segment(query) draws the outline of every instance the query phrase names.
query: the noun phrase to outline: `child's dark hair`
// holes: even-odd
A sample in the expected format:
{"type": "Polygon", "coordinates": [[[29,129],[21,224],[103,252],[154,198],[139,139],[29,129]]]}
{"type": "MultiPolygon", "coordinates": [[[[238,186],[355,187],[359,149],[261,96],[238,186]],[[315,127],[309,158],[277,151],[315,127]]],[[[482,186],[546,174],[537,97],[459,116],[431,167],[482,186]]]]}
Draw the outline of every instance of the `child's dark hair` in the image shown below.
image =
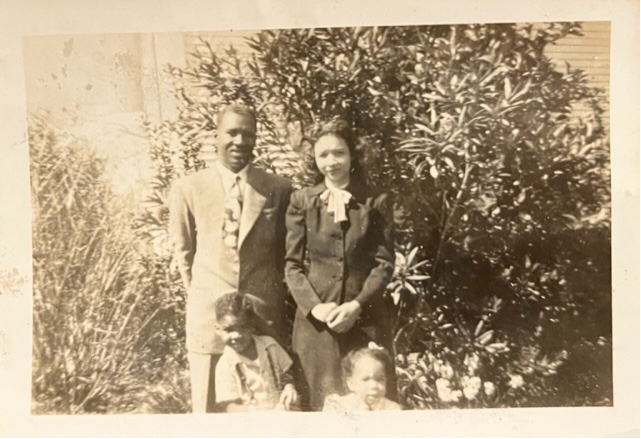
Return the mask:
{"type": "Polygon", "coordinates": [[[386,374],[392,369],[392,359],[386,349],[377,347],[376,348],[366,347],[349,352],[342,360],[342,370],[345,379],[351,376],[353,372],[354,366],[359,359],[365,357],[369,357],[380,362],[384,367],[386,374]]]}
{"type": "Polygon", "coordinates": [[[224,295],[217,299],[215,303],[215,314],[217,319],[222,319],[224,316],[229,315],[240,318],[253,325],[255,316],[253,307],[251,301],[244,295],[237,292],[233,292],[224,295]]]}

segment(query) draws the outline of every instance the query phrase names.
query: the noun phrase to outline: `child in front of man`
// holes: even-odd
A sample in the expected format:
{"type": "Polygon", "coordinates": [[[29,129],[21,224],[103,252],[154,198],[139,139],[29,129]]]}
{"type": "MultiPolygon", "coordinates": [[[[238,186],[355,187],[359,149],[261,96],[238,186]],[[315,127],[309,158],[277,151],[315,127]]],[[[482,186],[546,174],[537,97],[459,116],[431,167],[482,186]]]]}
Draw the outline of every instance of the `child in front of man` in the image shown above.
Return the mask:
{"type": "Polygon", "coordinates": [[[215,391],[218,410],[228,412],[262,410],[294,410],[298,401],[298,395],[293,384],[292,369],[292,359],[272,337],[254,334],[254,313],[250,301],[240,293],[229,293],[216,300],[215,307],[218,332],[225,345],[223,353],[216,366],[215,375],[215,391]]]}
{"type": "Polygon", "coordinates": [[[371,343],[369,347],[363,348],[350,352],[342,361],[343,374],[349,393],[343,396],[332,394],[326,398],[323,411],[346,413],[360,411],[402,410],[400,405],[386,398],[387,371],[392,370],[392,361],[387,351],[371,343]]]}

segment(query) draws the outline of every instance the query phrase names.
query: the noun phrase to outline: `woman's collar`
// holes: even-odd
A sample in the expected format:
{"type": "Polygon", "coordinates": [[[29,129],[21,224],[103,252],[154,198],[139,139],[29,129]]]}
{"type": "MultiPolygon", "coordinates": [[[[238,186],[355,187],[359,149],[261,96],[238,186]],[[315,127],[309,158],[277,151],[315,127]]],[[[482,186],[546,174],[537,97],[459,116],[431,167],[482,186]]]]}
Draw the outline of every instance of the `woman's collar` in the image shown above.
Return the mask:
{"type": "Polygon", "coordinates": [[[333,191],[336,190],[347,190],[350,184],[350,181],[347,182],[341,185],[337,185],[327,179],[325,179],[324,183],[327,188],[333,191]]]}
{"type": "MultiPolygon", "coordinates": [[[[348,184],[344,187],[336,187],[339,189],[345,190],[351,192],[360,188],[364,185],[358,178],[351,178],[348,184]]],[[[321,180],[321,181],[317,183],[312,187],[315,192],[318,191],[319,193],[330,187],[325,180],[321,180]]]]}
{"type": "Polygon", "coordinates": [[[319,195],[324,192],[327,188],[324,181],[322,181],[313,186],[311,190],[313,195],[319,195]]]}

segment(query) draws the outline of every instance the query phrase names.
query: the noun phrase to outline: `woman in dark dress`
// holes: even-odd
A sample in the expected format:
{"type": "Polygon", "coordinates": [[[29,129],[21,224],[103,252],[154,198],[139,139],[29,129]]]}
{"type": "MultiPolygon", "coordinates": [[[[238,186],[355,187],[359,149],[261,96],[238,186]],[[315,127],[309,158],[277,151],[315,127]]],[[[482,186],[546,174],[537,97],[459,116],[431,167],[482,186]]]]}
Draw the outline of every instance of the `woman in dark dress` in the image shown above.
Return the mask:
{"type": "MultiPolygon", "coordinates": [[[[391,351],[392,345],[389,320],[390,306],[382,294],[394,271],[394,253],[390,215],[391,206],[387,194],[366,184],[357,160],[355,138],[346,122],[336,119],[313,129],[310,141],[313,151],[313,168],[318,174],[317,185],[293,192],[286,218],[287,228],[286,281],[297,305],[292,341],[294,353],[298,356],[309,393],[309,402],[311,410],[321,410],[326,395],[345,392],[339,361],[350,351],[365,346],[372,340],[391,351]]],[[[394,387],[395,380],[390,376],[390,384],[394,387]]],[[[388,394],[395,395],[394,389],[389,389],[388,394]]]]}

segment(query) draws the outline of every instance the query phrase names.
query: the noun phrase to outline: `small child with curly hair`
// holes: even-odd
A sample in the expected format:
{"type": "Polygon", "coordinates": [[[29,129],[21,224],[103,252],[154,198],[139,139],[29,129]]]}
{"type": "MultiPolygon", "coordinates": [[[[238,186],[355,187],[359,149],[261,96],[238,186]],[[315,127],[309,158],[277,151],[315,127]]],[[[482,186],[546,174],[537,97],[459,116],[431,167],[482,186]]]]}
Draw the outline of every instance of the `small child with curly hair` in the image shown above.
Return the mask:
{"type": "Polygon", "coordinates": [[[250,300],[240,293],[230,293],[219,298],[215,304],[215,309],[218,332],[225,345],[223,353],[216,366],[215,375],[215,387],[217,410],[227,412],[257,410],[293,410],[298,402],[298,395],[293,384],[292,369],[292,360],[283,348],[272,338],[268,336],[254,334],[254,313],[250,300]]]}
{"type": "Polygon", "coordinates": [[[387,379],[386,371],[391,370],[392,361],[386,350],[370,343],[369,347],[356,350],[349,353],[342,361],[343,374],[349,393],[343,396],[332,394],[326,398],[323,411],[347,413],[357,411],[402,410],[401,406],[385,397],[386,393],[387,379]]]}

